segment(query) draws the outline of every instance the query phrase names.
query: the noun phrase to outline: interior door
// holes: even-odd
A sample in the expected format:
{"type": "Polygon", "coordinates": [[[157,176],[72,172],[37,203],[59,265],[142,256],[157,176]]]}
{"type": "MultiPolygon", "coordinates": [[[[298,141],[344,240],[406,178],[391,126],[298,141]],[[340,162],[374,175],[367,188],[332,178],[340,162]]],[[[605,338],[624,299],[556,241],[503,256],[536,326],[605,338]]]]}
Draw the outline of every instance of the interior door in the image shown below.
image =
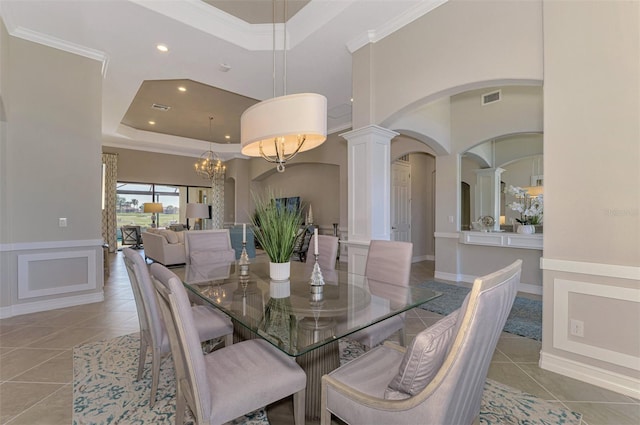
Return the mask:
{"type": "Polygon", "coordinates": [[[391,240],[411,242],[411,196],[410,173],[410,163],[405,160],[397,160],[392,165],[391,203],[391,240]]]}

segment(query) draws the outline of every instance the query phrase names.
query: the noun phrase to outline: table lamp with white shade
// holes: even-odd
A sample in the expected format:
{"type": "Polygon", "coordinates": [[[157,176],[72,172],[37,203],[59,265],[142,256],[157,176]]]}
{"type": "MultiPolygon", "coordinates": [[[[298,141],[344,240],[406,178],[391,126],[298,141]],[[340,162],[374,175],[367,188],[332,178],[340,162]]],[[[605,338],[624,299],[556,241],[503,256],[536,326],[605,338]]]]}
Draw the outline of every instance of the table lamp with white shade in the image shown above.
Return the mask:
{"type": "Polygon", "coordinates": [[[201,219],[205,218],[209,218],[209,210],[208,205],[201,203],[187,203],[186,208],[186,218],[190,219],[199,220],[199,221],[194,222],[194,230],[198,229],[202,230],[202,223],[201,219]],[[197,224],[195,223],[199,223],[199,227],[197,224]]]}

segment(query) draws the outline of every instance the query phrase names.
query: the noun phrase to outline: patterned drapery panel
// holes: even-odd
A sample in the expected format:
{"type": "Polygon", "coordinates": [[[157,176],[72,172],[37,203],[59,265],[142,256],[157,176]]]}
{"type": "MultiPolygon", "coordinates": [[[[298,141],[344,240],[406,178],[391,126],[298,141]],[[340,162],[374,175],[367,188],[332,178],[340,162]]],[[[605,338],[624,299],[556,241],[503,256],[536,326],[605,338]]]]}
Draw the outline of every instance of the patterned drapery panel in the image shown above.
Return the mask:
{"type": "Polygon", "coordinates": [[[116,252],[117,248],[117,226],[116,207],[117,197],[116,193],[117,189],[117,154],[102,153],[102,162],[105,166],[104,179],[105,177],[105,193],[104,208],[102,212],[102,235],[103,239],[109,246],[109,252],[116,252]]]}
{"type": "Polygon", "coordinates": [[[212,209],[211,213],[212,227],[214,229],[219,229],[223,228],[224,216],[224,192],[225,172],[217,173],[212,180],[212,192],[211,203],[212,209]]]}

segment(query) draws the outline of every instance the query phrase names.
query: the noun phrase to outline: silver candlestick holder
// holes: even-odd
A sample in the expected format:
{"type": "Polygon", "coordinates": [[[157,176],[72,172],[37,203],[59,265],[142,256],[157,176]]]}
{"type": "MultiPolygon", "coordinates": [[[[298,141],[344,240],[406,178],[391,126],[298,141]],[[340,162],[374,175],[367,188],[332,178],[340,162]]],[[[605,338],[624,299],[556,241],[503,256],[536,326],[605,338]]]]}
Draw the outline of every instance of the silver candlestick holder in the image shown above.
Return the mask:
{"type": "Polygon", "coordinates": [[[310,281],[309,280],[310,285],[311,301],[321,301],[323,298],[323,289],[325,284],[323,276],[320,267],[318,263],[318,254],[314,254],[315,258],[315,263],[311,274],[310,281]]]}
{"type": "Polygon", "coordinates": [[[240,276],[248,276],[249,274],[249,269],[250,263],[248,255],[246,249],[246,242],[242,242],[242,249],[240,257],[238,263],[240,276]]]}

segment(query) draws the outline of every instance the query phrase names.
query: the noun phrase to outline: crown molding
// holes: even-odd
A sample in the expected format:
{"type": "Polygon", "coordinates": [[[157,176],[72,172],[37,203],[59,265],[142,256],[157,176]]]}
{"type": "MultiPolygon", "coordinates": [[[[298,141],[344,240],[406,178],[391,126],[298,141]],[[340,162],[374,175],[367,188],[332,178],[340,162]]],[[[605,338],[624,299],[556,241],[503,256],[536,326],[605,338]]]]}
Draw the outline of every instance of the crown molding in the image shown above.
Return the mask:
{"type": "Polygon", "coordinates": [[[103,145],[113,147],[150,152],[183,156],[200,157],[204,151],[208,150],[210,147],[219,155],[222,160],[226,160],[234,158],[245,158],[240,152],[241,144],[223,144],[206,142],[199,140],[164,134],[140,130],[121,124],[117,128],[117,133],[103,134],[103,145]]]}
{"type": "Polygon", "coordinates": [[[1,12],[7,31],[11,36],[39,44],[77,55],[98,61],[102,64],[101,73],[104,78],[106,74],[109,61],[109,56],[104,52],[48,35],[19,26],[14,26],[5,8],[1,12]]]}
{"type": "MultiPolygon", "coordinates": [[[[199,0],[166,1],[148,0],[129,0],[133,3],[216,37],[243,48],[252,51],[273,50],[273,24],[250,24],[223,11],[211,6],[204,2],[199,0]]],[[[284,25],[277,23],[275,27],[276,37],[276,46],[282,46],[284,25]]]]}
{"type": "Polygon", "coordinates": [[[414,7],[406,11],[402,14],[378,28],[366,32],[347,43],[347,48],[351,54],[364,46],[370,43],[375,43],[407,25],[435,9],[449,0],[424,0],[414,7]]]}

